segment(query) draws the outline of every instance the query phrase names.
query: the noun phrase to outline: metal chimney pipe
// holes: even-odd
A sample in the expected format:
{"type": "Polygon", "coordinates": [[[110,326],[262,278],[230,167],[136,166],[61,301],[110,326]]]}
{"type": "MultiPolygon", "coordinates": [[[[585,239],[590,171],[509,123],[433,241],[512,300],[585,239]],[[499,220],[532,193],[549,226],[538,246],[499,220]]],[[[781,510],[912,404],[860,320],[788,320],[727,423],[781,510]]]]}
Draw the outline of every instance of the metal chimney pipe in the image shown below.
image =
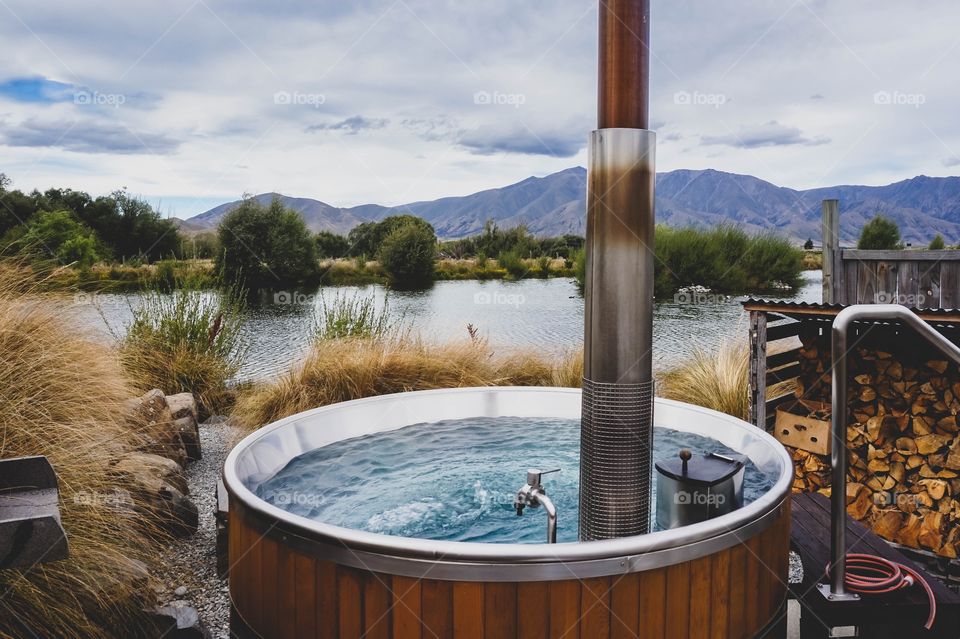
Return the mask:
{"type": "Polygon", "coordinates": [[[655,134],[647,129],[649,78],[649,0],[600,0],[599,129],[591,133],[589,145],[587,214],[583,404],[581,432],[581,474],[579,535],[582,540],[606,539],[648,533],[651,519],[651,487],[653,403],[652,350],[655,134]]]}

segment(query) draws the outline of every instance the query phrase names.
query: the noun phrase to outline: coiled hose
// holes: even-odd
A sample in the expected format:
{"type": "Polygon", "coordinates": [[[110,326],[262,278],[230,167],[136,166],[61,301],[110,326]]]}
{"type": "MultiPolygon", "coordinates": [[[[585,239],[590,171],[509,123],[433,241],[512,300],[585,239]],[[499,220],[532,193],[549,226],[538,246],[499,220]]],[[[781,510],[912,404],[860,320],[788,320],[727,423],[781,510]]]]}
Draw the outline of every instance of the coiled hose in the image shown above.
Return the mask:
{"type": "Polygon", "coordinates": [[[929,599],[929,614],[924,627],[928,630],[932,629],[936,616],[936,602],[934,594],[928,582],[916,571],[905,565],[872,555],[851,553],[846,555],[846,570],[845,585],[849,591],[859,594],[884,594],[910,587],[918,582],[924,589],[929,599]]]}

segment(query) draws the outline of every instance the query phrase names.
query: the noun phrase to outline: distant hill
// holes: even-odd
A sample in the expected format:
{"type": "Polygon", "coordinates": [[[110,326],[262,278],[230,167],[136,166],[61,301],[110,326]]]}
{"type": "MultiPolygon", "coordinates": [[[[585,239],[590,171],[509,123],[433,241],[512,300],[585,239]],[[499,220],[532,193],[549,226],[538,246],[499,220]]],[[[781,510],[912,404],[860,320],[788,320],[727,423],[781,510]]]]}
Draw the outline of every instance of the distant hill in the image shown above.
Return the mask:
{"type": "MultiPolygon", "coordinates": [[[[801,191],[778,186],[751,176],[708,170],[677,170],[657,175],[657,221],[673,226],[711,226],[732,221],[751,232],[774,231],[799,240],[820,239],[820,202],[827,197],[841,199],[842,241],[853,243],[866,221],[879,211],[899,223],[905,241],[924,245],[938,232],[950,243],[960,242],[960,177],[933,178],[922,176],[880,187],[845,185],[801,191]]],[[[278,196],[287,206],[301,213],[309,228],[345,234],[360,223],[404,212],[417,215],[432,223],[440,237],[449,239],[477,234],[489,218],[506,228],[524,224],[536,235],[584,234],[586,170],[579,166],[540,178],[532,177],[512,185],[460,197],[451,197],[390,207],[373,204],[341,209],[317,200],[266,193],[255,197],[264,204],[278,196]]],[[[183,229],[192,231],[215,228],[223,216],[240,202],[228,202],[183,222],[183,229]]]]}

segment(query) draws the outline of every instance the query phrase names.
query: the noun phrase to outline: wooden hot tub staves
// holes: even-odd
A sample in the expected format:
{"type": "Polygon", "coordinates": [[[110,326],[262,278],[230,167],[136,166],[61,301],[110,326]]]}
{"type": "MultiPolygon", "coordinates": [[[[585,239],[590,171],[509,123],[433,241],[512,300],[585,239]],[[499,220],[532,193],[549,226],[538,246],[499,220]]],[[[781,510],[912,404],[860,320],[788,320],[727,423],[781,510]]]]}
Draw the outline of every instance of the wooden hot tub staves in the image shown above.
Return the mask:
{"type": "Polygon", "coordinates": [[[256,514],[234,500],[230,505],[230,591],[233,608],[233,630],[237,637],[262,637],[266,639],[376,639],[456,639],[620,638],[702,638],[735,639],[762,636],[782,636],[787,585],[790,516],[788,500],[770,526],[739,544],[696,559],[652,570],[598,578],[527,582],[477,582],[405,577],[340,565],[308,554],[278,539],[280,532],[255,521],[256,514]]]}

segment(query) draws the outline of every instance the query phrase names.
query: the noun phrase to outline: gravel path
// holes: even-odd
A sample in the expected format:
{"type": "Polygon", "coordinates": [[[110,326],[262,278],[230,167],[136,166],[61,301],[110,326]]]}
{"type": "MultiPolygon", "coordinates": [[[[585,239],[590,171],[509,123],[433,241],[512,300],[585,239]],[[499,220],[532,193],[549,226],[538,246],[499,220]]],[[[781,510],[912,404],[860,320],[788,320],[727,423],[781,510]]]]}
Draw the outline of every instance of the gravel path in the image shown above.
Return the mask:
{"type": "Polygon", "coordinates": [[[229,599],[227,582],[216,575],[216,527],[214,515],[216,506],[216,485],[225,459],[237,436],[236,428],[221,418],[212,418],[200,426],[201,447],[203,458],[188,465],[186,475],[190,490],[190,497],[199,509],[199,528],[196,534],[173,544],[168,550],[166,557],[167,570],[163,576],[163,588],[157,596],[163,604],[173,600],[186,602],[198,610],[200,619],[214,639],[227,639],[229,635],[229,599]]]}

